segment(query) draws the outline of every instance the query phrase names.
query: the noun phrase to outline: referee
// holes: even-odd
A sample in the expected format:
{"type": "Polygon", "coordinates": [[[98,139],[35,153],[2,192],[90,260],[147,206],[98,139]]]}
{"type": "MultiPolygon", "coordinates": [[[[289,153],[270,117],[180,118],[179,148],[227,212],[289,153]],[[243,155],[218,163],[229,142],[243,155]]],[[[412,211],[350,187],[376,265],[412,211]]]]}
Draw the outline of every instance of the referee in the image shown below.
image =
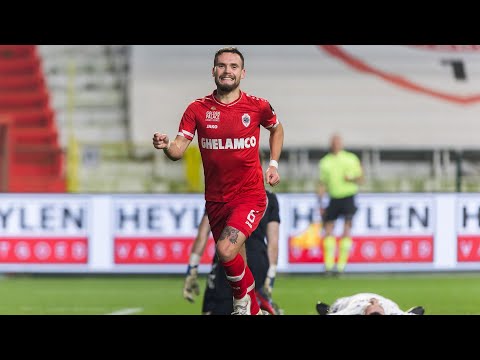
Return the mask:
{"type": "Polygon", "coordinates": [[[351,230],[353,218],[357,210],[355,202],[355,197],[359,190],[359,186],[364,180],[362,167],[359,158],[353,153],[343,149],[343,142],[340,134],[335,134],[331,137],[330,144],[330,150],[319,162],[319,180],[318,193],[320,212],[322,217],[324,234],[323,243],[323,251],[325,270],[326,274],[342,273],[345,269],[352,245],[351,230]],[[344,225],[342,234],[338,243],[338,255],[336,258],[337,246],[337,242],[333,233],[335,222],[340,217],[344,217],[344,225]],[[325,201],[325,194],[328,194],[328,202],[325,201]]]}

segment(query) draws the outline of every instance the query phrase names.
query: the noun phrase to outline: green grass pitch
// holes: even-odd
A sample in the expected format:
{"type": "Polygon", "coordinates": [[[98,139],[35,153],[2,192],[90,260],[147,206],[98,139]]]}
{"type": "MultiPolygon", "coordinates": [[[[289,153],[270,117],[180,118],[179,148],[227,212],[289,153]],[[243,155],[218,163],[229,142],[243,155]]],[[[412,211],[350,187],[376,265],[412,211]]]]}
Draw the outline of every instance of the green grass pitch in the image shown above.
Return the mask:
{"type": "MultiPolygon", "coordinates": [[[[201,311],[201,295],[193,305],[182,298],[183,275],[157,275],[73,276],[7,275],[0,278],[0,315],[12,314],[29,315],[86,315],[109,314],[158,315],[198,315],[201,311]]],[[[333,302],[337,297],[351,295],[358,292],[374,292],[393,299],[403,310],[418,305],[424,306],[427,315],[442,314],[480,314],[480,274],[472,273],[394,274],[348,274],[335,278],[326,278],[318,274],[301,275],[297,274],[278,274],[274,290],[274,300],[285,311],[285,315],[316,315],[315,304],[319,300],[329,303],[333,302]]],[[[205,289],[206,275],[200,275],[200,286],[205,289]]]]}

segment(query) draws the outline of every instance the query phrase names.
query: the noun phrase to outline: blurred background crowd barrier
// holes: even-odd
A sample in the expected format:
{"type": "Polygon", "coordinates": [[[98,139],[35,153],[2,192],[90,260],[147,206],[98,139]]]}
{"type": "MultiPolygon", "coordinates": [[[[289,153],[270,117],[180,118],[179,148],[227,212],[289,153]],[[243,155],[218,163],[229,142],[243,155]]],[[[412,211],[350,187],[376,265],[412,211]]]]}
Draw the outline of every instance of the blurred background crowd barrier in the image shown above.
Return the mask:
{"type": "MultiPolygon", "coordinates": [[[[204,211],[204,200],[202,194],[57,194],[0,194],[0,272],[129,273],[171,273],[184,274],[198,226],[204,211]]],[[[478,194],[447,194],[360,194],[357,203],[359,210],[352,230],[354,242],[346,272],[419,272],[480,270],[480,199],[478,194]]],[[[320,230],[322,225],[318,220],[317,198],[314,194],[283,194],[278,194],[281,220],[279,239],[278,272],[322,273],[324,269],[320,230]]],[[[211,237],[201,260],[200,272],[208,273],[215,248],[211,237]]],[[[339,221],[335,230],[338,237],[341,233],[343,223],[339,221]]]]}

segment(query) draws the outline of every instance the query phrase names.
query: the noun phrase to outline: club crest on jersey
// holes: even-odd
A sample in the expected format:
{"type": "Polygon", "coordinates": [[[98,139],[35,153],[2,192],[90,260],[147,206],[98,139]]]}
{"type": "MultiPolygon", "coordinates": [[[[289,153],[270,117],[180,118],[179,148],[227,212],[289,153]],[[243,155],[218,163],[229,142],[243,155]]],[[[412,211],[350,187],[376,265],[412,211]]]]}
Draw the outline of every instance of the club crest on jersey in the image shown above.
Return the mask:
{"type": "Polygon", "coordinates": [[[250,123],[250,118],[249,114],[243,114],[242,117],[242,122],[245,127],[248,127],[250,123]]]}

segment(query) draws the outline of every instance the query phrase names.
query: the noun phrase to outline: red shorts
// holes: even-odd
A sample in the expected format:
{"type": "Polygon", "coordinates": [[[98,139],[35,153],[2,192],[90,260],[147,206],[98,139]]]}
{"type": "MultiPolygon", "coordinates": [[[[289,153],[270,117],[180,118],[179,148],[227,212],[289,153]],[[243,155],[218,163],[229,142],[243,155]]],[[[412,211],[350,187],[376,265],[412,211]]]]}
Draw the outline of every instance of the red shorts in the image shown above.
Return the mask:
{"type": "Polygon", "coordinates": [[[264,192],[262,196],[251,196],[241,197],[226,203],[220,202],[206,202],[206,209],[208,216],[211,229],[215,242],[217,242],[226,226],[230,226],[240,231],[248,238],[251,234],[258,226],[267,208],[267,196],[264,192]]]}

